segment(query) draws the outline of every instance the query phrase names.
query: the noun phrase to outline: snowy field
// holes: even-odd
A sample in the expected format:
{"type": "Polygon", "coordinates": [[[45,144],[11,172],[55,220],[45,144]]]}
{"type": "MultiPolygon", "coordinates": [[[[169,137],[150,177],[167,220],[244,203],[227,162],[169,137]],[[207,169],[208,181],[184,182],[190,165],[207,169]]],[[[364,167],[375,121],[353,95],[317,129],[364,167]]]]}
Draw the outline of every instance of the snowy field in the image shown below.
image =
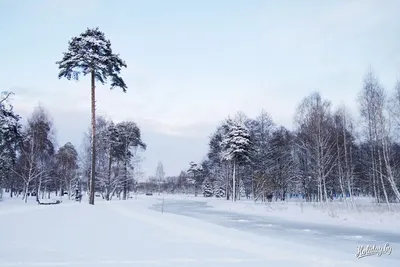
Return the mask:
{"type": "Polygon", "coordinates": [[[372,226],[369,230],[367,222],[360,230],[327,223],[315,216],[322,211],[305,208],[302,214],[310,214],[308,220],[288,220],[288,214],[295,210],[296,204],[285,204],[288,208],[274,215],[269,210],[267,216],[261,213],[263,207],[244,201],[232,204],[220,200],[177,196],[166,196],[164,202],[160,196],[138,196],[127,201],[114,200],[108,203],[98,199],[95,206],[88,205],[85,200],[81,203],[64,200],[63,204],[52,206],[37,206],[31,198],[27,204],[18,199],[4,199],[0,204],[0,266],[165,266],[272,266],[354,266],[400,266],[400,237],[394,228],[380,229],[372,226]],[[371,244],[383,246],[387,241],[392,249],[391,255],[371,256],[360,259],[356,259],[357,246],[371,244]]]}

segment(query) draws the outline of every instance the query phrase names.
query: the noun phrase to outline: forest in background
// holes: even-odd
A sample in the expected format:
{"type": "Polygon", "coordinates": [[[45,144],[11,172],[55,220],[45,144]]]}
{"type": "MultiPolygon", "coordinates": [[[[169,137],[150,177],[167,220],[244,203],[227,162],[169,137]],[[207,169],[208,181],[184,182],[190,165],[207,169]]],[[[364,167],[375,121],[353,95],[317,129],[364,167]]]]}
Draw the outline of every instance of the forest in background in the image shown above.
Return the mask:
{"type": "MultiPolygon", "coordinates": [[[[10,97],[14,94],[11,92],[2,92],[0,107],[0,199],[3,193],[8,193],[10,197],[21,197],[26,203],[29,196],[34,196],[39,203],[41,199],[49,199],[52,193],[60,197],[65,195],[69,198],[88,190],[88,184],[90,176],[91,158],[91,142],[90,127],[84,134],[82,147],[79,152],[69,141],[58,148],[53,119],[48,111],[42,106],[37,106],[27,121],[26,125],[21,125],[21,117],[14,112],[10,97]]],[[[141,174],[139,169],[140,157],[137,152],[146,149],[146,144],[142,141],[141,132],[136,123],[129,121],[124,121],[116,124],[110,120],[98,115],[97,119],[96,172],[96,191],[103,194],[103,197],[110,200],[114,194],[126,200],[129,191],[132,191],[135,186],[137,179],[141,174]]]]}
{"type": "Polygon", "coordinates": [[[301,198],[308,202],[327,203],[335,199],[343,200],[349,209],[355,209],[354,196],[371,196],[376,203],[385,203],[390,210],[390,203],[400,202],[399,186],[400,182],[400,141],[399,137],[400,123],[400,82],[395,86],[394,90],[387,91],[381,84],[370,70],[365,77],[357,100],[360,117],[355,117],[344,104],[333,110],[332,103],[316,91],[303,99],[295,111],[292,131],[276,124],[268,113],[264,111],[256,118],[248,118],[242,111],[224,120],[210,137],[209,150],[204,160],[198,163],[190,162],[188,168],[177,177],[170,177],[163,180],[158,170],[153,178],[143,187],[155,190],[162,184],[162,191],[201,194],[207,197],[222,197],[235,201],[241,198],[251,199],[258,201],[284,200],[293,197],[301,198]]]}
{"type": "MultiPolygon", "coordinates": [[[[175,177],[165,177],[162,162],[158,165],[155,175],[146,182],[137,182],[140,175],[140,157],[137,152],[148,147],[142,140],[140,128],[132,121],[116,123],[101,116],[96,116],[96,191],[109,201],[115,196],[126,200],[131,192],[149,192],[182,193],[224,198],[235,201],[242,198],[258,201],[286,200],[291,197],[299,197],[307,201],[326,203],[334,199],[344,200],[349,208],[354,208],[353,196],[372,196],[376,203],[385,203],[390,210],[390,203],[399,202],[400,166],[400,82],[391,92],[384,89],[371,71],[366,76],[357,100],[360,116],[356,117],[343,105],[334,110],[330,101],[324,98],[318,93],[313,93],[303,99],[295,111],[292,131],[276,124],[268,113],[263,110],[257,118],[248,118],[242,111],[224,120],[210,136],[209,151],[202,162],[190,162],[188,168],[175,177]]],[[[84,135],[83,147],[80,152],[69,142],[60,147],[56,146],[53,122],[50,115],[43,107],[39,106],[34,110],[26,125],[21,125],[20,116],[13,111],[10,99],[12,93],[3,92],[1,100],[0,127],[0,187],[11,196],[21,196],[26,201],[29,194],[35,194],[36,199],[50,197],[50,192],[71,197],[75,190],[87,191],[91,164],[91,141],[90,128],[84,135]]]]}

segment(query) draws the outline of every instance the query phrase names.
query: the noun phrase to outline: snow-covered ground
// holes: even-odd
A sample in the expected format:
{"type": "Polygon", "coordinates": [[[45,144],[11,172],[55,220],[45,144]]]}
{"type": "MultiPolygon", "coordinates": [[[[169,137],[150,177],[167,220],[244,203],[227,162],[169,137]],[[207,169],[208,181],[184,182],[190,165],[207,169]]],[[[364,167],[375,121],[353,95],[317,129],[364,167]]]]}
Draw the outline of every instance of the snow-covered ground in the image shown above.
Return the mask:
{"type": "MultiPolygon", "coordinates": [[[[229,225],[225,221],[234,217],[226,211],[203,207],[201,202],[175,197],[166,197],[163,206],[160,196],[141,196],[125,201],[115,201],[107,202],[96,199],[96,206],[89,206],[84,199],[81,203],[66,200],[62,204],[51,206],[36,206],[32,198],[26,205],[19,199],[5,199],[0,205],[0,266],[162,266],[271,266],[348,266],[400,266],[400,245],[395,242],[389,242],[393,251],[391,255],[371,256],[356,260],[357,240],[347,241],[340,239],[335,240],[337,249],[333,246],[322,246],[319,238],[315,239],[316,245],[312,243],[307,235],[297,235],[293,233],[293,238],[275,229],[270,229],[271,235],[260,234],[256,231],[251,231],[247,221],[243,219],[229,225]],[[343,245],[347,250],[338,248],[343,245]],[[248,225],[241,228],[236,225],[248,225]]],[[[234,213],[245,218],[250,215],[238,210],[234,213]]],[[[375,245],[384,245],[380,242],[375,245]]]]}

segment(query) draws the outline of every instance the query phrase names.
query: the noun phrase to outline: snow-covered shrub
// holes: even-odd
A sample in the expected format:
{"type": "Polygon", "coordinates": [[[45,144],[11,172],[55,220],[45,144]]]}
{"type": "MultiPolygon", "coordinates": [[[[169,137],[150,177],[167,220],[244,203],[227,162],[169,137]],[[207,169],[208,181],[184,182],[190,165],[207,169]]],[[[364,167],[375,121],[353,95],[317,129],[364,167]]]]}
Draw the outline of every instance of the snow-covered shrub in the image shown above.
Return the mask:
{"type": "Polygon", "coordinates": [[[207,179],[206,179],[203,184],[203,196],[205,197],[209,197],[213,196],[213,188],[211,182],[207,179]]]}
{"type": "Polygon", "coordinates": [[[216,188],[215,186],[214,193],[215,197],[220,198],[226,197],[225,196],[225,188],[221,186],[217,186],[216,188]]]}

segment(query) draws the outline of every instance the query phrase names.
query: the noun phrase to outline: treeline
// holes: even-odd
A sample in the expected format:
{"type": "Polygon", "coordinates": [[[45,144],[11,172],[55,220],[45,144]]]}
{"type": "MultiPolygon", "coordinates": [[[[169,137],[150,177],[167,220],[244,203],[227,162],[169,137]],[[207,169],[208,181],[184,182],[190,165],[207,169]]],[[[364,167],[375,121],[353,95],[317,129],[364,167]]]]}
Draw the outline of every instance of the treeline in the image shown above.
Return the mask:
{"type": "Polygon", "coordinates": [[[201,190],[207,196],[217,196],[235,200],[241,197],[264,201],[271,198],[283,200],[288,197],[302,197],[307,201],[328,202],[335,198],[339,198],[346,202],[349,208],[354,208],[353,196],[360,195],[372,196],[379,203],[387,203],[389,210],[391,202],[399,202],[400,198],[399,188],[400,182],[400,145],[399,140],[400,116],[400,82],[395,88],[394,92],[387,93],[370,71],[366,76],[358,98],[360,117],[355,119],[343,104],[334,110],[330,101],[322,98],[319,93],[314,93],[303,99],[297,108],[294,118],[294,127],[292,131],[275,124],[269,114],[263,111],[257,118],[249,118],[241,112],[221,123],[210,138],[208,155],[200,164],[191,163],[189,169],[174,179],[174,187],[169,180],[168,187],[183,192],[187,186],[196,191],[201,190]]]}
{"type": "MultiPolygon", "coordinates": [[[[24,126],[21,123],[21,117],[14,112],[10,99],[12,92],[3,92],[0,101],[0,199],[5,191],[12,197],[22,197],[26,203],[28,196],[35,196],[38,202],[44,198],[50,198],[53,192],[57,197],[67,194],[69,198],[79,191],[79,195],[88,189],[88,183],[90,175],[91,160],[90,141],[89,134],[85,133],[82,151],[78,154],[77,149],[69,142],[59,147],[57,143],[54,124],[50,114],[41,106],[36,107],[24,126]]],[[[122,195],[126,198],[127,193],[136,184],[135,180],[137,173],[133,171],[139,163],[136,149],[145,149],[146,145],[142,141],[139,127],[133,122],[127,121],[116,124],[102,117],[97,117],[98,134],[96,152],[96,186],[97,192],[107,199],[111,199],[112,194],[122,195]]]]}

